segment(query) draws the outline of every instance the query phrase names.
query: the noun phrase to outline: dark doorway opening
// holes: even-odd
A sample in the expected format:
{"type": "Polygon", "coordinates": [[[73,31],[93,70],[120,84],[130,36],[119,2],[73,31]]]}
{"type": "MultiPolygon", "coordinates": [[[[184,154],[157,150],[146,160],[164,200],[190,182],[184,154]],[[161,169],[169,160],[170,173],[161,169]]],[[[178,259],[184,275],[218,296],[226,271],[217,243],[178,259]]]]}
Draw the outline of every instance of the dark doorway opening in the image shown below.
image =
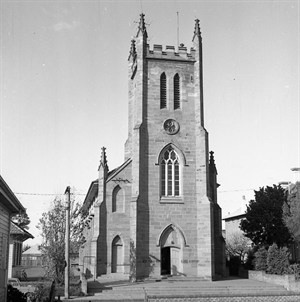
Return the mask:
{"type": "Polygon", "coordinates": [[[170,247],[163,247],[165,248],[161,248],[161,275],[170,275],[171,273],[171,260],[170,247]]]}
{"type": "Polygon", "coordinates": [[[123,257],[123,245],[120,237],[118,236],[116,236],[113,241],[112,244],[112,252],[111,271],[113,273],[117,273],[122,271],[123,257]]]}

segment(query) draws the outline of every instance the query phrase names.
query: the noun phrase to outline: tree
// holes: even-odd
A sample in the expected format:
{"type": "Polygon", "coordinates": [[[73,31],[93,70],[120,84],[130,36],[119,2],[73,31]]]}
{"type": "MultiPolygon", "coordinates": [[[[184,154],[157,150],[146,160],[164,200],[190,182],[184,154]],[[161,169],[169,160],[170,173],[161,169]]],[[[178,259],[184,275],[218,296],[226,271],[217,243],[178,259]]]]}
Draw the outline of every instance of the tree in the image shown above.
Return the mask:
{"type": "Polygon", "coordinates": [[[291,185],[288,196],[287,200],[284,204],[283,207],[283,217],[285,225],[286,225],[290,232],[293,238],[296,242],[300,243],[300,182],[295,183],[297,184],[291,185]]]}
{"type": "Polygon", "coordinates": [[[226,253],[227,253],[229,257],[233,257],[238,256],[242,264],[243,263],[244,263],[247,255],[251,246],[251,242],[250,242],[249,238],[245,237],[243,233],[239,232],[235,232],[227,237],[226,240],[226,253]]]}
{"type": "Polygon", "coordinates": [[[291,239],[289,231],[283,221],[283,214],[282,207],[286,200],[286,195],[284,189],[280,186],[273,185],[273,187],[267,186],[266,188],[262,187],[257,191],[255,191],[255,200],[251,200],[247,206],[246,217],[241,222],[240,227],[247,237],[251,239],[256,245],[260,245],[269,246],[275,243],[279,246],[283,246],[289,243],[291,239]]]}
{"type": "Polygon", "coordinates": [[[30,219],[26,212],[23,212],[25,213],[18,214],[12,217],[12,221],[20,227],[27,230],[29,229],[30,219]]]}
{"type": "Polygon", "coordinates": [[[22,246],[22,253],[26,251],[31,248],[31,246],[27,244],[23,245],[22,246]]]}
{"type": "MultiPolygon", "coordinates": [[[[52,203],[52,205],[49,211],[42,214],[42,218],[40,218],[37,228],[41,230],[43,239],[43,243],[41,245],[41,249],[43,257],[43,263],[45,263],[45,267],[48,278],[49,277],[55,278],[58,283],[62,282],[64,274],[65,262],[65,223],[66,219],[65,214],[65,206],[64,202],[60,197],[56,197],[52,203]]],[[[81,238],[78,236],[79,232],[82,228],[82,221],[80,218],[80,209],[81,207],[80,202],[75,202],[75,198],[71,198],[70,215],[70,252],[77,253],[81,244],[81,238]]]]}

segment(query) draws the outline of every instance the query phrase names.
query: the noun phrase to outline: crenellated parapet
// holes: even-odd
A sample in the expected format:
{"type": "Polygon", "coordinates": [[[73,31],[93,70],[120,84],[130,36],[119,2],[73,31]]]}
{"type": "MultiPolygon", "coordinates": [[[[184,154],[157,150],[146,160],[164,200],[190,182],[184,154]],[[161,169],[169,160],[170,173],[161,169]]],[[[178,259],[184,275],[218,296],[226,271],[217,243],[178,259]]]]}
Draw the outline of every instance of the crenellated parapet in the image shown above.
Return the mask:
{"type": "Polygon", "coordinates": [[[154,44],[152,49],[151,50],[149,44],[147,44],[147,59],[157,59],[170,60],[183,61],[181,60],[194,62],[195,60],[195,49],[191,47],[189,52],[188,53],[187,46],[186,48],[183,43],[179,45],[177,53],[175,50],[175,46],[166,46],[164,50],[162,45],[154,44]]]}

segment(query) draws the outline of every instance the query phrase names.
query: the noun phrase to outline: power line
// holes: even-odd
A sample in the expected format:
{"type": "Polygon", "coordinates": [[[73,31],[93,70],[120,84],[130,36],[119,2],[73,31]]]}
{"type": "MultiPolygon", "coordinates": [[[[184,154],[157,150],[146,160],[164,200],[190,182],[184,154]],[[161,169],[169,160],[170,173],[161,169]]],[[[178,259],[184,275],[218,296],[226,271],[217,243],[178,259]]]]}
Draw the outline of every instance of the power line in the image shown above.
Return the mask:
{"type": "Polygon", "coordinates": [[[234,190],[218,191],[218,193],[227,193],[234,192],[249,191],[253,191],[256,189],[250,188],[246,189],[242,189],[234,190]]]}
{"type": "MultiPolygon", "coordinates": [[[[60,193],[41,193],[23,192],[14,192],[14,194],[19,195],[39,196],[55,196],[64,195],[63,193],[59,194],[60,193]]],[[[253,191],[256,189],[252,188],[246,188],[248,189],[244,189],[230,190],[218,191],[218,193],[227,193],[234,192],[249,191],[253,191]]],[[[71,195],[79,195],[84,196],[87,194],[83,193],[71,193],[71,195]]]]}
{"type": "MultiPolygon", "coordinates": [[[[53,193],[37,193],[21,192],[14,192],[14,194],[19,195],[24,195],[39,196],[54,196],[65,195],[62,193],[63,194],[53,193]]],[[[79,193],[71,193],[71,195],[85,195],[87,194],[79,193]]]]}

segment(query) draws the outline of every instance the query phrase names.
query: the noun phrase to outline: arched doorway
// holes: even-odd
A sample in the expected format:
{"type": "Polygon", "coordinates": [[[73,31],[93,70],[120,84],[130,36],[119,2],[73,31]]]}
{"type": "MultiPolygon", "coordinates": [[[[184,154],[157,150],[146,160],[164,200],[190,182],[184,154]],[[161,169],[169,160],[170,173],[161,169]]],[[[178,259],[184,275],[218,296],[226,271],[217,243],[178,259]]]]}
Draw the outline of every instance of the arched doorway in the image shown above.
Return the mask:
{"type": "Polygon", "coordinates": [[[181,232],[178,231],[174,225],[170,225],[162,232],[160,240],[161,258],[161,275],[178,275],[183,274],[183,266],[182,261],[183,249],[183,245],[184,241],[181,232]]]}
{"type": "Polygon", "coordinates": [[[112,273],[116,273],[123,272],[123,244],[121,238],[118,236],[116,236],[113,241],[112,244],[112,250],[111,267],[111,271],[112,273]]]}

